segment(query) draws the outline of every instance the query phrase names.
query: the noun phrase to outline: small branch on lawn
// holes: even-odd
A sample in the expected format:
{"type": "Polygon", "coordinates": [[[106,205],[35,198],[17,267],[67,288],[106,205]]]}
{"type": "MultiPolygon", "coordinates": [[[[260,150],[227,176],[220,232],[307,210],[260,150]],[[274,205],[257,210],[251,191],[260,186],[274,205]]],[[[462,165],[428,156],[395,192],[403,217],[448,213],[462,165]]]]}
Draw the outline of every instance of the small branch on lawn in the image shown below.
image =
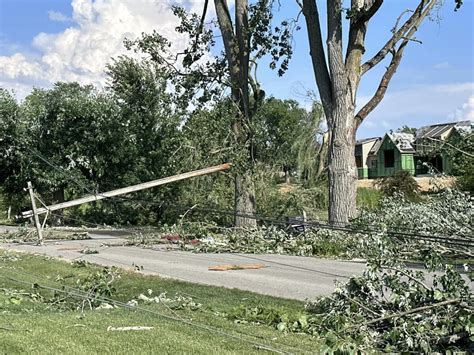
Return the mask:
{"type": "Polygon", "coordinates": [[[380,316],[380,313],[376,312],[365,306],[359,302],[342,293],[339,294],[341,295],[347,299],[351,302],[357,305],[361,308],[364,309],[369,312],[376,316],[380,316]]]}
{"type": "Polygon", "coordinates": [[[461,299],[453,299],[440,302],[425,306],[414,308],[408,311],[393,314],[381,317],[358,325],[359,328],[365,326],[377,323],[395,318],[401,317],[415,313],[417,313],[433,309],[447,305],[453,304],[461,302],[461,299]]]}
{"type": "Polygon", "coordinates": [[[415,278],[405,271],[397,268],[393,267],[382,266],[383,269],[391,270],[400,273],[409,279],[417,283],[424,288],[429,291],[433,290],[425,284],[419,280],[415,278]]]}

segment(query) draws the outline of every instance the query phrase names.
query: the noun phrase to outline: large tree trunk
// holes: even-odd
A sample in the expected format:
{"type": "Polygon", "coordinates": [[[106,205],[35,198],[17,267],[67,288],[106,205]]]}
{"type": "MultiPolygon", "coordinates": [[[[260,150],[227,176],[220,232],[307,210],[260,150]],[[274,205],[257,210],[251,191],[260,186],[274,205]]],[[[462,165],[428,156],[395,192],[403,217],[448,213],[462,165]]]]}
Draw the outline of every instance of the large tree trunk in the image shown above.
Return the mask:
{"type": "Polygon", "coordinates": [[[256,208],[255,193],[255,188],[252,175],[249,171],[248,173],[242,173],[235,176],[235,215],[234,222],[236,227],[245,228],[255,228],[257,224],[256,218],[249,217],[255,215],[256,208]]]}
{"type": "Polygon", "coordinates": [[[356,181],[357,177],[354,154],[356,130],[367,116],[374,110],[384,97],[389,84],[401,61],[405,47],[413,38],[423,20],[427,17],[439,2],[438,0],[418,0],[418,6],[404,22],[400,21],[403,16],[399,16],[392,30],[392,35],[379,51],[362,65],[362,58],[365,52],[365,40],[369,22],[382,6],[383,0],[350,0],[350,12],[346,14],[350,22],[346,51],[343,50],[342,19],[347,2],[342,0],[326,0],[327,26],[326,52],[324,48],[317,0],[304,0],[298,2],[302,7],[306,22],[311,57],[316,81],[331,135],[329,147],[329,219],[331,223],[346,223],[356,214],[356,181]],[[383,61],[389,53],[392,59],[382,76],[379,85],[372,98],[355,114],[357,91],[362,75],[383,61]]]}
{"type": "MultiPolygon", "coordinates": [[[[51,215],[51,224],[54,226],[59,226],[63,224],[63,210],[58,210],[58,211],[51,215]]],[[[53,194],[53,204],[61,203],[65,201],[65,193],[64,188],[58,188],[60,189],[54,191],[53,194]]]]}
{"type": "Polygon", "coordinates": [[[354,126],[354,113],[347,109],[342,108],[335,111],[330,129],[332,133],[330,138],[328,156],[329,203],[329,222],[332,224],[346,224],[349,220],[355,216],[356,208],[356,187],[357,173],[354,154],[355,146],[355,136],[356,130],[354,126]]]}
{"type": "Polygon", "coordinates": [[[249,107],[249,45],[248,12],[248,0],[237,0],[235,3],[235,30],[233,24],[228,6],[226,0],[214,0],[215,7],[226,55],[229,72],[231,86],[232,98],[235,104],[239,109],[236,119],[232,127],[237,143],[243,147],[248,146],[247,172],[238,172],[235,177],[235,214],[234,218],[236,227],[254,227],[258,224],[255,218],[251,218],[239,216],[240,214],[247,215],[256,213],[254,185],[252,181],[253,160],[254,161],[251,134],[247,128],[252,119],[249,107]]]}
{"type": "Polygon", "coordinates": [[[322,137],[322,141],[318,151],[318,161],[317,170],[315,178],[316,181],[318,181],[325,168],[327,164],[328,152],[328,148],[329,132],[325,132],[322,137]]]}
{"type": "MultiPolygon", "coordinates": [[[[257,226],[257,222],[256,218],[246,217],[250,215],[254,217],[256,210],[255,185],[253,181],[253,169],[254,165],[253,158],[253,147],[250,141],[249,150],[243,154],[247,154],[247,161],[245,164],[248,170],[244,171],[238,171],[235,176],[234,180],[235,184],[234,207],[234,225],[238,228],[254,228],[257,226]]],[[[248,146],[249,134],[242,129],[241,118],[237,117],[235,122],[232,127],[236,140],[240,146],[244,147],[248,146]]]]}

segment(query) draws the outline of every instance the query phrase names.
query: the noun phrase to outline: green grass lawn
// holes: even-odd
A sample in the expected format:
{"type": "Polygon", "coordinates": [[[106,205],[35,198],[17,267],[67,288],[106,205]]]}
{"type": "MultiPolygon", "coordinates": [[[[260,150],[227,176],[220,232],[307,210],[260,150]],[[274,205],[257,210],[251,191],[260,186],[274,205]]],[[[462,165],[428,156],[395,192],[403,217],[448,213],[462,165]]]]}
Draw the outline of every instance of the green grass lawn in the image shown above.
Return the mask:
{"type": "Polygon", "coordinates": [[[110,298],[126,302],[151,289],[154,296],[166,291],[169,297],[179,294],[192,297],[193,301],[203,305],[197,311],[187,308],[176,310],[162,304],[139,304],[139,308],[121,308],[82,311],[52,305],[49,301],[54,295],[54,291],[44,290],[44,286],[61,289],[65,284],[78,288],[76,281],[103,269],[92,265],[78,267],[68,263],[45,257],[26,254],[14,254],[0,251],[0,353],[203,353],[244,353],[267,352],[266,347],[281,351],[294,353],[317,352],[320,344],[317,338],[302,334],[286,334],[266,325],[244,324],[234,323],[222,315],[240,305],[274,307],[291,314],[303,311],[303,304],[297,301],[287,300],[236,290],[198,285],[122,271],[114,284],[116,289],[110,298]],[[107,327],[120,327],[125,326],[149,326],[155,329],[142,331],[107,331],[107,327]],[[36,301],[30,294],[40,293],[42,298],[36,301]],[[35,282],[40,288],[32,288],[35,282]]]}

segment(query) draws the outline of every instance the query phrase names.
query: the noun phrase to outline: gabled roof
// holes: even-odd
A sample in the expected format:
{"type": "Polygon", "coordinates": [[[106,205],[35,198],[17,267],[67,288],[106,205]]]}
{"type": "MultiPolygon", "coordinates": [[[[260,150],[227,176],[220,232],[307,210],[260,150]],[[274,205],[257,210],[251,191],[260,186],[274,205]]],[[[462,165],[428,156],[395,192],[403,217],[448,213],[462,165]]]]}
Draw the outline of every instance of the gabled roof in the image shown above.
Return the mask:
{"type": "Polygon", "coordinates": [[[465,127],[471,127],[471,121],[460,121],[458,122],[454,122],[425,126],[418,129],[416,133],[416,139],[435,138],[440,138],[442,134],[446,133],[448,131],[453,128],[465,129],[465,127]]]}
{"type": "Polygon", "coordinates": [[[381,138],[379,139],[378,139],[372,147],[369,152],[369,155],[373,155],[377,154],[378,151],[383,141],[383,139],[381,138]]]}
{"type": "Polygon", "coordinates": [[[383,139],[376,143],[369,153],[370,154],[377,154],[381,146],[383,141],[388,137],[393,143],[401,153],[415,153],[415,149],[414,149],[413,145],[415,138],[413,134],[406,133],[392,132],[385,135],[383,139]]]}
{"type": "Polygon", "coordinates": [[[396,146],[401,153],[414,153],[415,151],[413,144],[415,140],[415,138],[413,134],[407,133],[393,132],[395,133],[388,133],[387,136],[389,136],[392,141],[396,146]]]}
{"type": "Polygon", "coordinates": [[[365,144],[381,139],[381,137],[370,137],[372,138],[367,138],[361,139],[356,141],[356,145],[361,145],[365,144]]]}

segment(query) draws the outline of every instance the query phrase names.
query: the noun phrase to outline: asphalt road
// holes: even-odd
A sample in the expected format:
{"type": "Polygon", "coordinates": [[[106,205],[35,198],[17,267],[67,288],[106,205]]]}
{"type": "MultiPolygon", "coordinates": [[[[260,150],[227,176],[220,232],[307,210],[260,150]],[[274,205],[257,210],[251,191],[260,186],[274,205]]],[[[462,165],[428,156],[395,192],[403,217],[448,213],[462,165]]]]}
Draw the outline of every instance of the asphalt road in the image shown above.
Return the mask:
{"type": "Polygon", "coordinates": [[[153,249],[146,249],[130,246],[124,246],[125,239],[115,236],[90,233],[93,239],[76,241],[46,241],[45,245],[39,246],[32,244],[0,244],[0,248],[43,254],[68,260],[83,260],[105,266],[116,266],[128,269],[135,269],[134,264],[144,268],[140,273],[163,276],[194,283],[234,288],[286,298],[303,300],[312,299],[318,296],[328,294],[334,290],[335,280],[344,281],[354,274],[361,274],[365,267],[364,263],[340,261],[310,257],[304,257],[280,255],[230,254],[213,254],[193,253],[174,250],[168,251],[164,246],[158,246],[153,249]],[[248,264],[251,263],[263,264],[265,268],[249,270],[209,271],[209,267],[226,264],[248,264]],[[79,252],[87,248],[98,250],[99,254],[83,254],[79,252]]]}

